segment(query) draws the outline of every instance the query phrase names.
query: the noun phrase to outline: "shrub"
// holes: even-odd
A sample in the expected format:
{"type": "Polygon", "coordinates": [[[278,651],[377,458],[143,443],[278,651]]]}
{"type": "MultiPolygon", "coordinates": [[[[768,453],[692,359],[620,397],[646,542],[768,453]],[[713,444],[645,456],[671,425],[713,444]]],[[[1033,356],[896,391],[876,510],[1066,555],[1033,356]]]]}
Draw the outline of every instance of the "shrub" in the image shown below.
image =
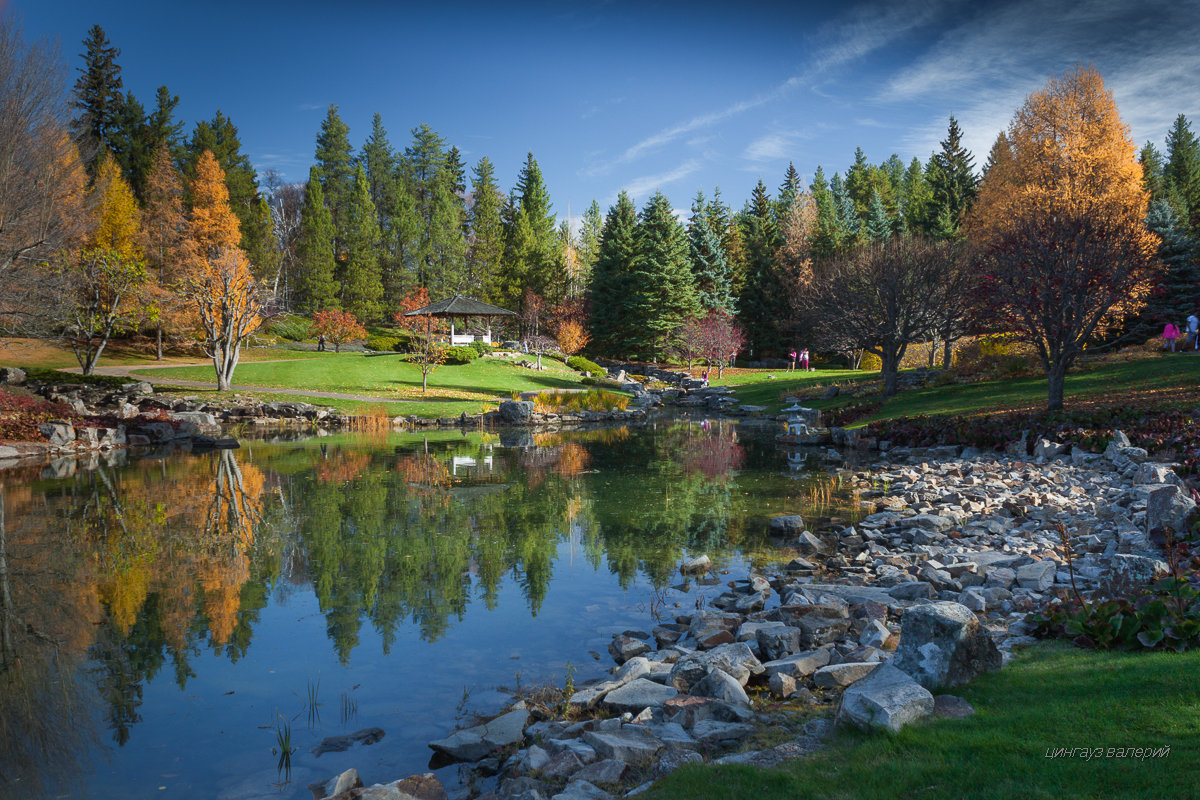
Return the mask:
{"type": "Polygon", "coordinates": [[[475,350],[477,354],[481,356],[493,352],[493,346],[487,343],[480,341],[474,341],[470,346],[475,350]]]}
{"type": "Polygon", "coordinates": [[[387,336],[373,336],[366,341],[365,345],[366,349],[378,352],[396,352],[400,350],[400,341],[399,337],[387,336]]]}
{"type": "Polygon", "coordinates": [[[446,349],[445,363],[452,365],[460,365],[467,364],[474,360],[478,354],[476,349],[472,346],[456,346],[446,349]]]}
{"type": "Polygon", "coordinates": [[[581,356],[571,356],[566,362],[567,366],[578,371],[586,373],[592,377],[598,378],[603,377],[607,374],[606,370],[593,362],[581,356]]]}
{"type": "Polygon", "coordinates": [[[583,385],[592,386],[597,384],[597,378],[588,376],[581,379],[580,382],[583,385]]]}
{"type": "Polygon", "coordinates": [[[1031,374],[1039,374],[1041,370],[1035,353],[1030,345],[1017,341],[1008,335],[1001,334],[978,337],[961,345],[956,352],[955,367],[959,374],[973,376],[1016,377],[1031,374]]]}
{"type": "Polygon", "coordinates": [[[864,352],[861,359],[859,369],[865,371],[880,371],[882,367],[882,362],[879,356],[870,352],[864,352]]]}

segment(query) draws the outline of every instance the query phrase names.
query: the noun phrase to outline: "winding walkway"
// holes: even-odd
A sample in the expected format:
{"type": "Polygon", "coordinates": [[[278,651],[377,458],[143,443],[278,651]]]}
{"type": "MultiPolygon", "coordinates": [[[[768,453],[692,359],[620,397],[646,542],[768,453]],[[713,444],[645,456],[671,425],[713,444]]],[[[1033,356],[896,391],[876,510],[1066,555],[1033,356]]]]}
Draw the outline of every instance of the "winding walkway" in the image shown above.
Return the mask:
{"type": "MultiPolygon", "coordinates": [[[[414,403],[419,401],[366,395],[273,387],[266,387],[240,384],[231,386],[231,391],[274,394],[303,397],[346,400],[377,403],[381,402],[394,403],[414,403]]],[[[96,367],[95,374],[143,380],[153,383],[154,379],[142,373],[146,371],[176,367],[207,366],[210,362],[197,362],[193,363],[173,363],[169,364],[101,366],[96,367]]],[[[218,385],[214,382],[210,382],[178,379],[172,379],[161,381],[171,386],[216,390],[218,385]]],[[[276,359],[246,363],[288,363],[302,361],[306,359],[276,359]]],[[[74,367],[62,370],[67,372],[80,373],[80,368],[74,367]]]]}

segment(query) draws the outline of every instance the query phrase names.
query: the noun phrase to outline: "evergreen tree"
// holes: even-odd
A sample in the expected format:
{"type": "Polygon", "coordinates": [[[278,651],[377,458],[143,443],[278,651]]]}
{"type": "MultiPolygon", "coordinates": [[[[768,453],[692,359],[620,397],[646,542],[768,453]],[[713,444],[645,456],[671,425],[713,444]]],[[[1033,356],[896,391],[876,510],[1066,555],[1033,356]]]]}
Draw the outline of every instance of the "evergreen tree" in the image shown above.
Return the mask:
{"type": "Polygon", "coordinates": [[[986,177],[994,168],[1001,167],[1013,157],[1011,145],[1008,140],[1006,133],[1002,130],[998,135],[989,152],[989,154],[982,170],[982,177],[986,177]]]}
{"type": "Polygon", "coordinates": [[[494,168],[488,157],[482,157],[473,169],[471,192],[472,203],[468,223],[470,233],[467,257],[467,275],[466,284],[478,299],[488,302],[494,298],[495,286],[499,278],[504,250],[504,231],[500,213],[505,200],[495,180],[494,168]]]}
{"type": "Polygon", "coordinates": [[[125,100],[121,92],[123,85],[120,66],[116,62],[121,50],[112,46],[100,25],[93,25],[83,43],[86,50],[81,54],[85,65],[77,70],[80,74],[74,86],[74,107],[79,111],[72,125],[74,137],[89,175],[93,177],[104,150],[112,148],[111,134],[119,123],[125,100]]]}
{"type": "Polygon", "coordinates": [[[598,259],[600,238],[605,223],[598,203],[594,198],[583,215],[580,230],[578,246],[578,255],[581,269],[588,275],[598,259]]]}
{"type": "Polygon", "coordinates": [[[637,216],[633,204],[626,191],[621,191],[615,204],[609,209],[600,237],[596,263],[592,271],[588,294],[591,311],[589,322],[593,348],[600,353],[616,357],[628,357],[632,352],[631,330],[634,324],[631,314],[632,263],[637,250],[637,216]]]}
{"type": "Polygon", "coordinates": [[[465,166],[462,160],[460,152],[456,146],[452,146],[446,154],[445,167],[450,178],[452,191],[458,195],[465,195],[466,189],[466,177],[465,166]]]}
{"type": "Polygon", "coordinates": [[[934,221],[932,235],[938,238],[950,239],[958,236],[965,216],[976,196],[979,180],[974,171],[972,154],[961,146],[962,133],[955,118],[950,116],[947,138],[940,143],[942,149],[933,156],[937,168],[929,173],[928,178],[932,191],[931,217],[934,221]]]}
{"type": "Polygon", "coordinates": [[[183,191],[181,179],[166,142],[159,142],[146,182],[142,220],[142,249],[152,276],[147,293],[147,301],[153,305],[158,359],[163,358],[162,339],[163,332],[177,326],[181,321],[178,304],[173,302],[172,287],[181,276],[184,261],[183,237],[186,226],[182,203],[183,191]]]}
{"type": "Polygon", "coordinates": [[[171,94],[166,86],[159,86],[156,93],[154,110],[147,119],[148,134],[154,150],[164,143],[175,158],[182,158],[181,140],[183,135],[184,123],[174,119],[174,113],[180,101],[179,96],[171,94]]]}
{"type": "Polygon", "coordinates": [[[355,192],[355,167],[349,137],[349,128],[341,119],[336,104],[330,104],[316,140],[315,158],[326,202],[330,209],[335,231],[335,249],[341,255],[350,234],[349,207],[355,192]]]}
{"type": "Polygon", "coordinates": [[[279,278],[279,271],[283,257],[279,240],[275,234],[272,213],[266,197],[260,194],[256,199],[243,231],[242,247],[245,251],[254,275],[262,281],[265,286],[271,287],[273,296],[277,297],[279,278]]]}
{"type": "Polygon", "coordinates": [[[398,308],[400,303],[417,285],[417,277],[425,260],[422,250],[425,232],[416,206],[416,202],[405,181],[398,175],[393,175],[391,179],[383,183],[384,191],[378,211],[383,241],[380,258],[380,265],[384,290],[384,302],[386,310],[398,308]]]}
{"type": "Polygon", "coordinates": [[[714,188],[713,198],[706,208],[706,213],[714,230],[719,236],[729,267],[731,279],[731,293],[735,296],[740,294],[745,284],[746,274],[746,260],[744,242],[740,224],[729,206],[722,199],[719,186],[714,188]]]}
{"type": "Polygon", "coordinates": [[[784,178],[780,186],[778,197],[776,203],[776,226],[781,229],[784,221],[788,216],[792,202],[801,188],[800,175],[790,160],[784,178]]]}
{"type": "MultiPolygon", "coordinates": [[[[189,180],[189,188],[197,173],[197,164],[202,152],[211,151],[224,174],[230,208],[238,218],[242,237],[240,246],[243,250],[261,253],[260,244],[273,234],[268,223],[261,215],[256,173],[247,155],[242,152],[237,127],[219,109],[211,121],[200,121],[195,127],[186,148],[185,174],[189,180]]],[[[191,201],[190,189],[186,196],[191,201]]]]}
{"type": "Polygon", "coordinates": [[[861,229],[860,218],[855,208],[855,204],[839,174],[835,173],[830,183],[830,191],[835,211],[836,227],[836,241],[840,250],[848,249],[859,243],[861,239],[861,229]]]}
{"type": "Polygon", "coordinates": [[[631,284],[632,303],[637,326],[633,332],[633,342],[637,353],[656,359],[662,357],[673,343],[677,331],[686,319],[697,315],[699,311],[694,282],[687,258],[688,241],[684,228],[676,218],[669,201],[661,192],[656,192],[644,207],[637,227],[635,256],[632,263],[631,284]]]}
{"type": "Polygon", "coordinates": [[[902,221],[905,235],[916,233],[927,235],[927,224],[932,204],[932,188],[927,179],[925,171],[919,159],[914,157],[905,172],[902,181],[904,202],[902,221]]]}
{"type": "Polygon", "coordinates": [[[1176,211],[1182,219],[1185,228],[1192,236],[1200,236],[1200,141],[1193,132],[1185,115],[1180,114],[1168,134],[1166,141],[1166,163],[1164,169],[1164,178],[1168,193],[1178,198],[1176,211]]]}
{"type": "Polygon", "coordinates": [[[304,204],[301,212],[300,231],[297,244],[295,287],[297,309],[309,314],[339,306],[334,251],[332,217],[324,199],[318,168],[314,166],[310,170],[310,175],[305,192],[304,204]]]}
{"type": "Polygon", "coordinates": [[[1164,172],[1164,164],[1161,152],[1148,140],[1139,153],[1139,161],[1143,169],[1143,184],[1151,203],[1166,198],[1166,190],[1164,172]]]}
{"type": "Polygon", "coordinates": [[[787,287],[782,285],[777,267],[777,251],[780,241],[771,210],[771,203],[764,184],[759,180],[742,215],[742,229],[746,254],[746,280],[738,301],[740,318],[748,333],[748,343],[753,353],[761,358],[765,351],[776,349],[782,344],[779,340],[780,327],[787,314],[787,287]]]}
{"type": "Polygon", "coordinates": [[[861,147],[856,147],[854,162],[848,171],[844,180],[844,186],[846,193],[852,204],[856,219],[865,219],[868,213],[873,183],[871,179],[871,165],[867,162],[865,154],[861,147]]]}
{"type": "Polygon", "coordinates": [[[864,229],[865,236],[869,241],[882,242],[888,240],[893,236],[894,232],[893,224],[884,207],[878,191],[873,192],[864,229]]]}
{"type": "Polygon", "coordinates": [[[433,188],[430,227],[428,231],[426,254],[429,276],[424,284],[434,298],[466,292],[470,288],[464,281],[466,242],[464,235],[466,213],[460,197],[454,187],[455,177],[447,165],[436,174],[433,188]]]}
{"type": "Polygon", "coordinates": [[[139,199],[143,198],[146,176],[151,166],[156,143],[152,139],[144,108],[131,92],[126,94],[120,107],[115,123],[110,130],[109,136],[113,155],[120,166],[125,179],[139,199]]]}
{"type": "Polygon", "coordinates": [[[689,259],[697,292],[697,299],[702,312],[715,311],[731,315],[735,312],[735,300],[731,292],[731,277],[728,261],[718,233],[713,227],[709,217],[703,192],[698,192],[691,209],[692,213],[688,228],[689,259]]]}
{"type": "Polygon", "coordinates": [[[345,260],[342,283],[342,306],[362,322],[372,322],[381,319],[383,290],[378,255],[380,236],[376,209],[370,198],[370,190],[364,169],[359,165],[355,172],[353,189],[346,206],[345,260]]]}
{"type": "Polygon", "coordinates": [[[380,226],[384,228],[383,209],[386,204],[385,198],[390,182],[395,180],[396,158],[379,113],[374,113],[371,133],[364,145],[358,161],[364,167],[368,181],[372,201],[381,215],[380,226]]]}
{"type": "Polygon", "coordinates": [[[526,289],[531,289],[553,304],[565,296],[565,283],[560,254],[556,246],[556,225],[547,188],[536,160],[530,151],[512,194],[517,202],[516,213],[509,232],[506,250],[504,285],[507,299],[511,302],[519,301],[526,289]]]}
{"type": "Polygon", "coordinates": [[[813,237],[812,246],[813,255],[819,258],[827,258],[837,252],[840,245],[840,228],[836,203],[822,167],[818,165],[809,189],[815,203],[817,211],[816,231],[813,237]]]}

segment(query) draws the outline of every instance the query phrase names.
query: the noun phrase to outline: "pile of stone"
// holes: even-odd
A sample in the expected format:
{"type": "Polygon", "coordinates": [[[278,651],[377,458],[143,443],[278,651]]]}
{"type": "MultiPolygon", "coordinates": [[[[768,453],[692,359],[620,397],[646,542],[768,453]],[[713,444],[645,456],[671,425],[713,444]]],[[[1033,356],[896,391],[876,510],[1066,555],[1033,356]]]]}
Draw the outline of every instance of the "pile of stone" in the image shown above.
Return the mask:
{"type": "Polygon", "coordinates": [[[496,425],[529,426],[564,425],[572,425],[608,421],[635,421],[644,419],[646,411],[642,408],[633,408],[625,410],[545,413],[536,411],[536,404],[530,400],[509,400],[500,403],[497,411],[485,413],[479,417],[462,419],[468,424],[475,421],[496,425]]]}

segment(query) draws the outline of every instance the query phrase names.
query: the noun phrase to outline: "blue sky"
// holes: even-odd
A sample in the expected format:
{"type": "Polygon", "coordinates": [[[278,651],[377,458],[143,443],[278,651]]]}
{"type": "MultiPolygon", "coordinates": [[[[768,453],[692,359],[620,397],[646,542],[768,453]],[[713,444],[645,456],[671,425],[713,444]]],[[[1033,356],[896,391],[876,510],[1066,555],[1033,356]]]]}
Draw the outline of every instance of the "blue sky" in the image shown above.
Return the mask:
{"type": "Polygon", "coordinates": [[[527,151],[533,151],[546,177],[556,213],[577,216],[594,197],[606,209],[624,187],[640,206],[659,188],[682,210],[698,190],[720,186],[726,200],[739,207],[760,176],[774,192],[790,159],[807,181],[819,163],[830,173],[847,168],[858,145],[875,164],[892,154],[924,160],[944,135],[948,114],[958,117],[978,165],[1026,95],[1079,61],[1099,67],[1138,143],[1162,140],[1177,113],[1200,123],[1200,1],[1012,0],[893,0],[840,3],[569,2],[409,3],[360,0],[305,2],[0,0],[0,10],[21,16],[27,38],[57,36],[73,75],[88,27],[98,22],[118,48],[126,87],[148,105],[163,83],[182,98],[178,113],[189,125],[221,108],[238,126],[245,151],[258,168],[275,168],[289,181],[306,178],[319,125],[329,103],[336,103],[357,147],[368,134],[373,112],[381,113],[394,146],[404,146],[417,123],[426,122],[462,150],[469,165],[485,154],[494,162],[503,189],[511,187],[527,151]]]}

